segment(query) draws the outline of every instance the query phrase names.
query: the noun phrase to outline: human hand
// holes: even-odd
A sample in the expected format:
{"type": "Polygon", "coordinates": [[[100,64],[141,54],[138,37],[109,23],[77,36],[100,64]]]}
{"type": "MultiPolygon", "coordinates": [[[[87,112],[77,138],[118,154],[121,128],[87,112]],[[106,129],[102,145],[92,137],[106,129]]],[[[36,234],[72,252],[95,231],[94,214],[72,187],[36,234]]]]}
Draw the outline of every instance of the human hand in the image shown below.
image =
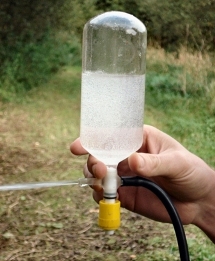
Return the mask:
{"type": "MultiPolygon", "coordinates": [[[[137,153],[132,154],[129,158],[119,163],[117,168],[119,176],[134,176],[138,175],[149,179],[155,182],[167,192],[171,198],[179,214],[183,224],[195,224],[202,228],[203,208],[205,210],[206,202],[210,201],[215,190],[215,172],[201,159],[187,150],[178,142],[166,134],[151,126],[144,125],[144,141],[142,146],[137,153]]],[[[151,191],[141,187],[119,187],[118,192],[122,207],[155,220],[163,222],[170,222],[169,215],[160,201],[151,191]]],[[[102,180],[106,173],[106,166],[90,155],[84,170],[85,177],[91,175],[102,180]]],[[[77,155],[81,155],[87,153],[80,144],[80,140],[78,139],[71,144],[71,152],[77,155]]],[[[102,198],[102,191],[97,187],[95,187],[94,198],[97,202],[102,198]]]]}

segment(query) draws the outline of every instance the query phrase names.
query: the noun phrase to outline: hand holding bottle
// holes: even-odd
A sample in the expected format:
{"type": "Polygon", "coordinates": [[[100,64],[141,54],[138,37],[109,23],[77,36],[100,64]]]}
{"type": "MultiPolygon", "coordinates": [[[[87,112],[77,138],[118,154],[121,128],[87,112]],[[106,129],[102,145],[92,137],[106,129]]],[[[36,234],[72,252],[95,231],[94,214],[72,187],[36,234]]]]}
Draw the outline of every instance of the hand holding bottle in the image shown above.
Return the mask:
{"type": "MultiPolygon", "coordinates": [[[[138,175],[150,179],[156,183],[168,193],[177,209],[183,224],[193,224],[201,228],[215,243],[215,232],[214,228],[215,218],[215,171],[210,168],[205,162],[195,155],[190,152],[174,139],[166,134],[151,126],[144,125],[144,142],[138,152],[133,154],[127,159],[119,163],[118,168],[118,172],[119,176],[133,176],[138,175]]],[[[141,187],[119,187],[118,194],[122,206],[132,211],[161,222],[170,222],[169,216],[161,202],[156,196],[146,189],[141,187]]],[[[84,170],[85,177],[91,175],[102,180],[106,173],[106,166],[95,158],[90,155],[84,170]]],[[[79,155],[87,153],[81,145],[78,139],[72,143],[71,148],[72,153],[79,155]]],[[[102,197],[102,192],[99,187],[94,187],[94,199],[98,202],[102,197]]]]}

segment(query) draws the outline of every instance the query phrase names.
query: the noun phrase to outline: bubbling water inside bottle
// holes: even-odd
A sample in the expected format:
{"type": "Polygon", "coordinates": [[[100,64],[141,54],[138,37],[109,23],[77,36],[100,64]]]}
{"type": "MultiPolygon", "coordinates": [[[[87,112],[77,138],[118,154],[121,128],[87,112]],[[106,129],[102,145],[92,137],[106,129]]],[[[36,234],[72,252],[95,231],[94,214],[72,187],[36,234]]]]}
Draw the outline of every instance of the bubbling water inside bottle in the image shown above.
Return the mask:
{"type": "Polygon", "coordinates": [[[104,163],[109,166],[115,166],[122,160],[128,157],[133,152],[137,150],[141,146],[143,137],[143,105],[144,95],[143,91],[145,78],[144,75],[129,75],[123,76],[119,75],[91,72],[85,72],[82,76],[82,103],[85,105],[82,107],[81,122],[81,141],[86,150],[104,163]]]}

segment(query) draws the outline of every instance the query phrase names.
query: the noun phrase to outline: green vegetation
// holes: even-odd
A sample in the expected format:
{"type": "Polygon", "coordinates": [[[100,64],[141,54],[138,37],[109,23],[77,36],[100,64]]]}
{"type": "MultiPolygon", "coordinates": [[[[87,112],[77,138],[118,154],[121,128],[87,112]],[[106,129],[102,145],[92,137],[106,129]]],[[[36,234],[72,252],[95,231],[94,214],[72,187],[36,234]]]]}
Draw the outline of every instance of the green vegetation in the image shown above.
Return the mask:
{"type": "MultiPolygon", "coordinates": [[[[68,187],[45,189],[26,191],[18,191],[1,193],[0,206],[0,260],[60,260],[117,260],[179,260],[178,249],[172,225],[158,223],[139,216],[122,209],[122,226],[113,237],[106,236],[97,226],[98,209],[92,198],[90,189],[84,189],[68,187]]],[[[80,89],[81,67],[64,67],[47,82],[28,92],[20,103],[1,103],[0,108],[0,164],[1,183],[13,183],[34,181],[75,179],[82,176],[82,169],[86,161],[86,157],[74,157],[69,151],[69,143],[79,135],[80,89]]],[[[173,55],[166,55],[162,49],[149,48],[148,55],[146,98],[145,113],[145,123],[154,125],[172,135],[188,148],[208,162],[211,166],[215,166],[215,153],[214,142],[215,124],[212,98],[208,95],[194,95],[196,89],[185,93],[175,91],[170,74],[177,80],[179,63],[182,71],[186,68],[187,72],[195,69],[182,62],[182,58],[174,60],[173,55]],[[159,77],[159,73],[167,76],[164,81],[173,89],[162,89],[152,75],[159,77]]],[[[192,261],[214,260],[214,246],[201,231],[192,226],[185,227],[192,261]]],[[[203,68],[207,65],[206,58],[202,58],[203,68]]],[[[195,78],[193,74],[191,79],[195,84],[195,78]]],[[[196,60],[199,56],[189,56],[196,60]]]]}
{"type": "Polygon", "coordinates": [[[26,43],[28,44],[17,43],[17,44],[12,51],[8,47],[3,51],[9,55],[5,59],[1,70],[0,85],[0,96],[2,100],[7,100],[11,101],[17,100],[17,95],[24,95],[28,91],[35,87],[40,85],[46,81],[63,66],[70,65],[80,64],[80,45],[77,39],[61,34],[57,37],[48,34],[38,43],[26,43]]]}
{"type": "Polygon", "coordinates": [[[178,1],[168,0],[161,1],[157,0],[150,1],[134,0],[122,1],[124,0],[116,0],[112,1],[107,0],[103,1],[96,1],[96,6],[103,10],[119,10],[134,14],[137,17],[144,22],[148,30],[148,41],[155,43],[169,51],[177,51],[182,44],[198,50],[199,51],[206,51],[214,49],[214,36],[213,36],[215,17],[214,18],[215,4],[213,0],[208,0],[201,3],[194,0],[182,0],[178,1]]]}
{"type": "Polygon", "coordinates": [[[162,50],[149,48],[148,52],[146,86],[146,107],[152,112],[153,116],[156,120],[155,124],[161,127],[171,135],[175,137],[193,152],[204,158],[210,165],[215,165],[215,150],[214,146],[215,142],[215,121],[214,117],[215,113],[215,78],[211,77],[214,72],[214,61],[207,55],[203,56],[198,54],[194,55],[186,52],[183,49],[180,53],[179,58],[175,59],[173,55],[167,54],[162,50]]]}
{"type": "MultiPolygon", "coordinates": [[[[60,2],[52,0],[45,1],[39,0],[33,4],[30,0],[21,1],[7,0],[2,0],[0,8],[0,100],[14,100],[18,93],[21,94],[45,82],[63,66],[68,66],[80,64],[81,60],[81,55],[80,50],[83,27],[88,20],[99,13],[110,10],[115,10],[124,11],[133,14],[145,23],[148,31],[148,41],[150,45],[159,46],[173,53],[178,57],[181,46],[185,46],[190,51],[197,51],[204,54],[209,52],[210,56],[214,56],[215,44],[214,40],[215,4],[214,0],[207,0],[203,2],[191,0],[181,0],[176,3],[172,0],[159,1],[159,0],[150,1],[134,0],[125,1],[117,0],[111,1],[107,0],[103,1],[91,0],[64,0],[60,2]]],[[[169,73],[168,78],[172,77],[171,82],[176,90],[179,89],[179,82],[175,80],[173,74],[181,74],[181,66],[174,68],[169,68],[169,73]]],[[[167,75],[160,75],[159,82],[165,85],[167,75]]],[[[192,85],[193,81],[189,74],[186,76],[187,86],[192,85]]],[[[214,79],[214,72],[208,71],[208,78],[214,79]]],[[[183,76],[187,72],[182,72],[183,76]]]]}
{"type": "MultiPolygon", "coordinates": [[[[14,183],[35,181],[75,179],[82,176],[82,171],[87,156],[77,157],[70,154],[69,145],[79,134],[81,59],[81,37],[84,24],[93,16],[107,10],[120,10],[134,14],[146,24],[148,31],[148,40],[146,88],[145,123],[153,125],[173,136],[192,152],[198,155],[215,168],[215,71],[214,42],[215,2],[211,0],[199,1],[190,0],[170,1],[114,0],[99,1],[95,0],[31,1],[2,0],[0,6],[0,159],[0,183],[14,183]]],[[[65,187],[60,188],[7,192],[1,193],[0,202],[0,260],[32,261],[47,260],[109,260],[114,261],[125,260],[179,260],[177,245],[172,225],[158,223],[139,216],[122,209],[122,225],[114,237],[107,236],[97,227],[98,209],[92,198],[90,189],[65,187]]],[[[214,245],[194,226],[185,227],[192,261],[214,260],[214,245]]]]}

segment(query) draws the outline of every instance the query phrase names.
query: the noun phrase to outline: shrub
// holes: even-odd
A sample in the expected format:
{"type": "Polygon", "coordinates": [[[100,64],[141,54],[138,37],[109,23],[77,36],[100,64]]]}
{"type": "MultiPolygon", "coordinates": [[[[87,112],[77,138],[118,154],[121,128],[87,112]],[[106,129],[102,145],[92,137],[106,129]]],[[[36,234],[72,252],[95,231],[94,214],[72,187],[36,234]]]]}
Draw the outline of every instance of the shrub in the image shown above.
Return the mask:
{"type": "Polygon", "coordinates": [[[80,52],[80,45],[78,41],[75,37],[67,37],[63,39],[60,35],[56,36],[56,35],[47,34],[44,38],[37,42],[23,44],[22,42],[17,43],[12,50],[6,47],[3,51],[6,57],[1,68],[0,89],[0,98],[3,100],[9,100],[14,99],[17,95],[22,94],[26,91],[48,80],[52,74],[59,70],[62,66],[69,65],[80,64],[81,59],[80,52]]]}

